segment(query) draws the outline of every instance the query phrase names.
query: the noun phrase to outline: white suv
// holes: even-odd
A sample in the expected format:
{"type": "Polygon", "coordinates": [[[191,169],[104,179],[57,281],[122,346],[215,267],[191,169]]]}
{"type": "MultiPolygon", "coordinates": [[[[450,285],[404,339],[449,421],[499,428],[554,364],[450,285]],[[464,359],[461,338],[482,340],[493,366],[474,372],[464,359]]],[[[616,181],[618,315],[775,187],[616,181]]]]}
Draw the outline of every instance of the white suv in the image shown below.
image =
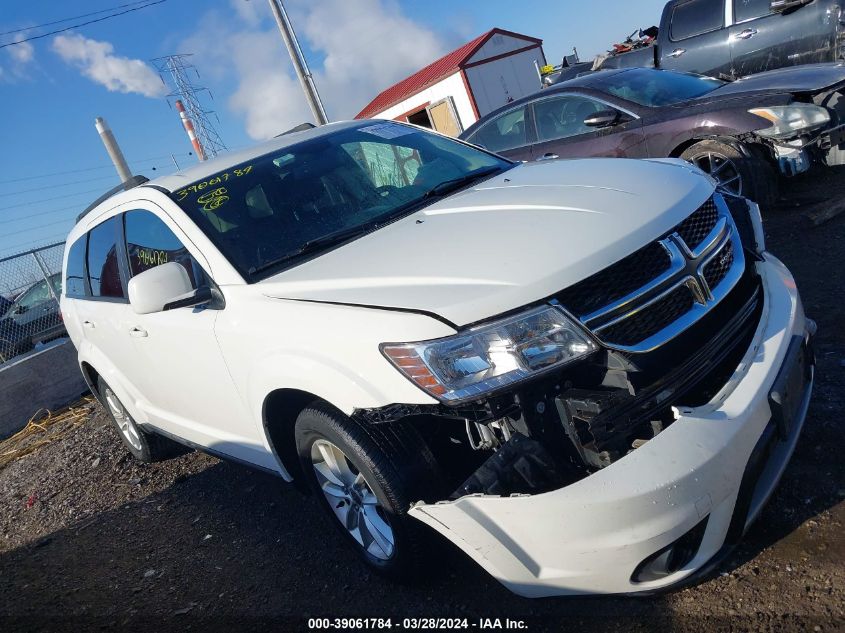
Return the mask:
{"type": "Polygon", "coordinates": [[[516,164],[464,143],[391,121],[355,121],[299,132],[115,194],[86,210],[69,236],[61,307],[85,378],[110,413],[127,448],[142,461],[169,456],[176,442],[308,484],[342,534],[370,565],[393,576],[414,573],[432,529],[451,540],[505,585],[521,595],[651,592],[698,577],[735,544],[772,492],[796,443],[807,409],[813,376],[812,331],[790,274],[765,248],[756,204],[716,191],[713,179],[681,161],[585,160],[516,164]]]}

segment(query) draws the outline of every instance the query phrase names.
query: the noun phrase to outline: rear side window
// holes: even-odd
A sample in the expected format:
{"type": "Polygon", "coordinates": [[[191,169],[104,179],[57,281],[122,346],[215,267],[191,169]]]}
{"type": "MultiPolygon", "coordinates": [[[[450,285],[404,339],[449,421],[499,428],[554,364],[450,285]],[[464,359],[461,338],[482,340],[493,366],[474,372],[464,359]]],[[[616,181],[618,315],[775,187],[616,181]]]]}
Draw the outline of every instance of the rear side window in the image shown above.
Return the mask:
{"type": "Polygon", "coordinates": [[[202,275],[201,269],[175,234],[159,217],[148,211],[138,210],[125,213],[125,224],[127,252],[131,277],[165,263],[176,262],[185,268],[194,288],[198,287],[197,281],[202,275]]]}
{"type": "Polygon", "coordinates": [[[87,236],[83,236],[76,241],[70,248],[67,260],[65,273],[66,275],[65,296],[73,298],[84,298],[86,293],[85,288],[85,264],[87,236]]]}
{"type": "Polygon", "coordinates": [[[119,270],[119,261],[117,251],[117,230],[119,218],[114,216],[90,231],[87,260],[89,279],[92,297],[125,298],[119,270]]]}
{"type": "Polygon", "coordinates": [[[724,0],[690,0],[676,6],[673,11],[670,30],[670,36],[673,41],[681,40],[718,29],[723,26],[724,12],[724,0]]]}
{"type": "Polygon", "coordinates": [[[760,17],[765,16],[771,13],[770,4],[772,0],[734,0],[734,6],[735,22],[741,22],[760,17]]]}
{"type": "Polygon", "coordinates": [[[468,139],[469,142],[480,145],[493,152],[504,151],[527,145],[525,116],[526,108],[522,107],[504,114],[486,124],[468,139]]]}

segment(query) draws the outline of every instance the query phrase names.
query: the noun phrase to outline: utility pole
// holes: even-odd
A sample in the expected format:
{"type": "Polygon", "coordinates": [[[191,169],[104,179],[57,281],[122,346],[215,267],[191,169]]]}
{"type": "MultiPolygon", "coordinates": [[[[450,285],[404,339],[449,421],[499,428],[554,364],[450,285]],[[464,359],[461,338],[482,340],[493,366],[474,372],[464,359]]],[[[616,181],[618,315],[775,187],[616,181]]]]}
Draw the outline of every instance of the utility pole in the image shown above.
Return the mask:
{"type": "Polygon", "coordinates": [[[132,176],[131,172],[113,134],[106,121],[101,117],[95,118],[95,126],[122,182],[129,180],[132,176]]]}
{"type": "Polygon", "coordinates": [[[269,0],[270,6],[290,56],[294,64],[294,68],[303,88],[307,100],[317,125],[322,125],[330,122],[319,96],[316,86],[289,19],[283,5],[282,0],[269,0]]]}
{"type": "Polygon", "coordinates": [[[200,97],[203,92],[213,99],[211,92],[205,87],[197,85],[192,81],[191,74],[195,74],[199,78],[198,70],[190,63],[191,54],[176,54],[150,60],[159,72],[164,84],[173,90],[166,97],[176,99],[176,108],[184,127],[193,146],[198,160],[203,161],[227,150],[226,146],[211,119],[211,115],[217,118],[216,113],[203,107],[200,97]]]}

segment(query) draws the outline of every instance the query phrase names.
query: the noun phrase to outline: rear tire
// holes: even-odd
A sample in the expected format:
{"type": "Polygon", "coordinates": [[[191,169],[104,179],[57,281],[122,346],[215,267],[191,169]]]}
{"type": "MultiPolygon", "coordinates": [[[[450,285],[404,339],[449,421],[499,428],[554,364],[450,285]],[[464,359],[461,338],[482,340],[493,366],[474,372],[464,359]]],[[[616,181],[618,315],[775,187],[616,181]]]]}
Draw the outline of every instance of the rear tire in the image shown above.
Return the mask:
{"type": "Polygon", "coordinates": [[[431,535],[422,524],[407,515],[412,503],[422,499],[431,501],[443,494],[443,480],[437,463],[429,448],[411,425],[400,421],[377,426],[359,423],[324,403],[316,402],[300,413],[295,424],[296,447],[305,478],[334,525],[370,568],[395,580],[406,581],[418,577],[425,568],[424,558],[431,535]]]}
{"type": "Polygon", "coordinates": [[[129,452],[139,461],[146,463],[151,463],[168,459],[188,452],[187,448],[167,438],[145,431],[139,427],[109,386],[104,380],[100,379],[97,385],[101,400],[122,442],[129,452]]]}
{"type": "Polygon", "coordinates": [[[747,146],[740,147],[719,140],[704,140],[696,143],[685,150],[679,157],[698,167],[718,180],[720,185],[732,193],[750,198],[762,207],[769,207],[777,200],[778,184],[777,175],[768,163],[747,146]]]}

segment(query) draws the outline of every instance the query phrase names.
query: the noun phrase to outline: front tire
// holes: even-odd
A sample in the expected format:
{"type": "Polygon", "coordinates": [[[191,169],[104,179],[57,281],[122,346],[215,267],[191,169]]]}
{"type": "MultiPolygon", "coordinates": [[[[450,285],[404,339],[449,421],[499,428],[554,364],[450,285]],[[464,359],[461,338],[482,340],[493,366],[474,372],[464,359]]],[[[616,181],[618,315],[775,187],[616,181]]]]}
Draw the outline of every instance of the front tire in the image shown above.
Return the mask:
{"type": "Polygon", "coordinates": [[[762,207],[769,207],[776,201],[778,187],[777,176],[770,165],[749,148],[742,148],[722,141],[712,140],[704,140],[696,143],[685,150],[679,157],[698,167],[715,178],[723,188],[734,194],[747,197],[758,203],[762,207]]]}
{"type": "Polygon", "coordinates": [[[324,403],[315,403],[300,413],[295,426],[297,450],[304,475],[330,520],[365,562],[376,571],[397,580],[409,580],[423,568],[423,556],[428,535],[422,525],[406,514],[412,503],[422,499],[430,500],[442,492],[440,470],[429,448],[411,425],[400,421],[376,426],[356,422],[324,403]]]}

